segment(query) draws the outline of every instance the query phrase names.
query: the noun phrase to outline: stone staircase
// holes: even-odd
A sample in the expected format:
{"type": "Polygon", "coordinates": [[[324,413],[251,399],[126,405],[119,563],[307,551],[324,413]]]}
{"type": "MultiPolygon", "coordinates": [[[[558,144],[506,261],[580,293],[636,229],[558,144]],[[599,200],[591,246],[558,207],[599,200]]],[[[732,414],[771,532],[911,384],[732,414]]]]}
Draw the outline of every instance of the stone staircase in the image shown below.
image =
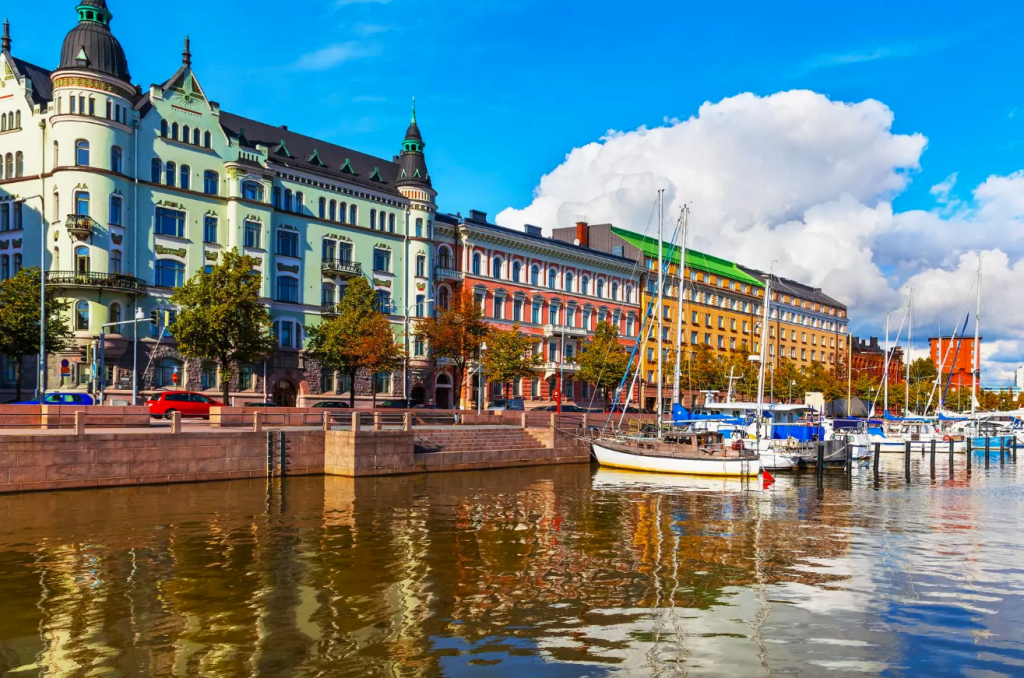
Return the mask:
{"type": "Polygon", "coordinates": [[[500,429],[472,430],[457,430],[425,431],[417,432],[415,439],[415,453],[448,452],[491,452],[521,450],[534,450],[547,448],[543,441],[528,429],[509,427],[500,429]]]}

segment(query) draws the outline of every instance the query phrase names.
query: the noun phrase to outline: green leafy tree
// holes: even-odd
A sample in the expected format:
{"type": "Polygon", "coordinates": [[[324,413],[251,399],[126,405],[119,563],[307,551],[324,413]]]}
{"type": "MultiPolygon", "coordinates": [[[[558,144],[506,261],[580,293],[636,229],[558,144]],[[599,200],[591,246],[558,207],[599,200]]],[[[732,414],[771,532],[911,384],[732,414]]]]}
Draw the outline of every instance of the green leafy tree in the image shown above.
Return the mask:
{"type": "MultiPolygon", "coordinates": [[[[394,370],[402,364],[405,356],[404,351],[397,342],[391,324],[383,314],[374,310],[361,325],[356,343],[361,367],[369,371],[374,378],[380,373],[394,370]]],[[[376,388],[371,388],[373,408],[376,408],[376,388]]]]}
{"type": "Polygon", "coordinates": [[[180,310],[176,321],[170,329],[178,345],[179,351],[185,358],[215,360],[219,363],[223,402],[228,405],[231,378],[238,363],[263,360],[273,352],[276,343],[270,331],[271,318],[267,308],[260,300],[260,274],[253,269],[260,263],[256,259],[233,250],[224,251],[220,260],[209,273],[198,272],[173,294],[171,300],[180,310]]]}
{"type": "Polygon", "coordinates": [[[512,382],[532,375],[541,360],[540,355],[532,355],[533,341],[521,333],[518,322],[509,331],[493,327],[489,332],[486,339],[487,348],[482,355],[482,361],[487,374],[491,381],[502,384],[507,398],[509,397],[509,388],[512,382]]]}
{"type": "Polygon", "coordinates": [[[365,366],[366,360],[360,340],[366,331],[366,325],[377,315],[382,315],[375,309],[376,297],[370,283],[363,277],[350,280],[337,308],[338,315],[313,326],[306,326],[307,340],[306,356],[319,362],[323,369],[336,370],[348,376],[351,385],[349,399],[352,408],[355,403],[355,381],[358,370],[365,366]]]}
{"type": "Polygon", "coordinates": [[[629,363],[629,353],[620,341],[617,327],[606,321],[601,321],[595,328],[594,337],[577,357],[578,371],[576,377],[580,381],[593,384],[602,391],[606,408],[611,405],[610,399],[626,374],[629,363]]]}
{"type": "Polygon", "coordinates": [[[435,317],[420,320],[417,324],[416,333],[423,337],[429,344],[434,358],[448,360],[456,369],[455,379],[460,409],[465,396],[465,387],[467,382],[465,378],[467,362],[478,358],[481,346],[485,340],[489,331],[488,325],[484,322],[481,308],[477,305],[472,290],[464,290],[460,293],[453,295],[448,309],[439,309],[435,317]]]}
{"type": "MultiPolygon", "coordinates": [[[[40,273],[38,267],[20,269],[15,275],[0,283],[0,353],[15,361],[17,373],[16,400],[21,400],[21,362],[25,356],[38,354],[40,335],[39,327],[40,273]]],[[[72,331],[67,320],[70,303],[56,298],[56,290],[48,289],[45,298],[45,340],[47,353],[51,354],[70,349],[74,344],[72,331]]]]}

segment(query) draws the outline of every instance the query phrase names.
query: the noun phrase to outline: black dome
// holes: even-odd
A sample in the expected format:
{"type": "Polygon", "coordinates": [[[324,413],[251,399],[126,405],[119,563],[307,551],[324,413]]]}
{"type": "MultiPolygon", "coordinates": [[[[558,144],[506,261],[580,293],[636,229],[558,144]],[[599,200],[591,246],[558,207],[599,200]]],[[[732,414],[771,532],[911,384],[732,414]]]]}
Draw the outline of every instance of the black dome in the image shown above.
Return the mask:
{"type": "Polygon", "coordinates": [[[110,17],[103,0],[84,0],[79,7],[81,17],[78,25],[67,34],[63,43],[59,69],[83,68],[107,74],[130,83],[130,75],[124,50],[109,28],[108,24],[110,17]],[[96,20],[85,20],[87,7],[95,7],[99,11],[95,13],[96,20]],[[83,65],[81,57],[84,52],[85,63],[83,65]]]}

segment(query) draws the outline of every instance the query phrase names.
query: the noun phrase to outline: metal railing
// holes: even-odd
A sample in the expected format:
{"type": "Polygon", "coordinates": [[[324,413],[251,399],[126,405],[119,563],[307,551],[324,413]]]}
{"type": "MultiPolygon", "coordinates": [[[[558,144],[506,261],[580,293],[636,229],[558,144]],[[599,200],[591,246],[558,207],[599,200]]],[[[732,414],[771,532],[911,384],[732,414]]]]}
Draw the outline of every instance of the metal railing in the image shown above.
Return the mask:
{"type": "Polygon", "coordinates": [[[321,314],[325,316],[335,316],[339,314],[339,305],[331,303],[322,303],[321,306],[321,314]]]}
{"type": "Polygon", "coordinates": [[[147,292],[148,286],[143,280],[130,276],[112,273],[65,271],[47,271],[45,276],[47,284],[57,287],[96,287],[120,290],[142,294],[147,292]]]}
{"type": "Polygon", "coordinates": [[[588,330],[584,328],[550,324],[546,324],[543,328],[544,336],[557,336],[562,335],[581,338],[585,338],[588,334],[588,330]]]}
{"type": "Polygon", "coordinates": [[[362,275],[362,268],[360,263],[345,259],[325,258],[321,262],[321,270],[331,274],[350,277],[354,277],[362,275]]]}
{"type": "Polygon", "coordinates": [[[460,281],[464,279],[464,274],[460,271],[455,269],[439,267],[435,267],[435,278],[438,280],[449,280],[460,281]]]}

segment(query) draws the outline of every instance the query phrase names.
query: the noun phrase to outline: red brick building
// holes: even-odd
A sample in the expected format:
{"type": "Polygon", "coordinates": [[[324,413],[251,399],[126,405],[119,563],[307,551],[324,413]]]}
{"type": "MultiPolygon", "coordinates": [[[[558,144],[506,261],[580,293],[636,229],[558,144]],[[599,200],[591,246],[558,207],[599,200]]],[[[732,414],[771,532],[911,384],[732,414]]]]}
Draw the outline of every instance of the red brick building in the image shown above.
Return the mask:
{"type": "Polygon", "coordinates": [[[953,339],[947,338],[930,338],[930,356],[938,370],[941,364],[941,371],[943,375],[943,388],[949,379],[950,388],[957,389],[964,387],[970,388],[973,383],[973,375],[975,360],[975,345],[973,337],[953,339]]]}
{"type": "MultiPolygon", "coordinates": [[[[886,357],[884,348],[880,346],[878,338],[874,337],[864,340],[853,336],[851,345],[852,351],[851,363],[854,381],[866,374],[870,375],[876,379],[881,380],[885,372],[886,357]]],[[[890,385],[903,382],[905,374],[903,352],[901,347],[897,346],[889,349],[890,356],[888,369],[890,385]]]]}

